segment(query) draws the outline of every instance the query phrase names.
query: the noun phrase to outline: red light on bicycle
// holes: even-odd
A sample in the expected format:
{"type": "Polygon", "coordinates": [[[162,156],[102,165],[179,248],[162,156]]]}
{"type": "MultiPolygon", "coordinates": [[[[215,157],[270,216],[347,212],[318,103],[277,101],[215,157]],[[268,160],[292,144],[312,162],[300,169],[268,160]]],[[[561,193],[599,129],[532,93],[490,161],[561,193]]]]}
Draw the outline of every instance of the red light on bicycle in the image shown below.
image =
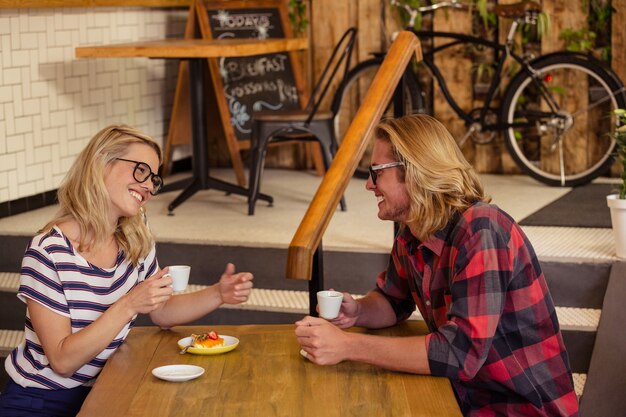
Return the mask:
{"type": "Polygon", "coordinates": [[[549,74],[546,74],[544,78],[544,82],[548,83],[552,81],[553,78],[551,74],[547,73],[549,74]]]}

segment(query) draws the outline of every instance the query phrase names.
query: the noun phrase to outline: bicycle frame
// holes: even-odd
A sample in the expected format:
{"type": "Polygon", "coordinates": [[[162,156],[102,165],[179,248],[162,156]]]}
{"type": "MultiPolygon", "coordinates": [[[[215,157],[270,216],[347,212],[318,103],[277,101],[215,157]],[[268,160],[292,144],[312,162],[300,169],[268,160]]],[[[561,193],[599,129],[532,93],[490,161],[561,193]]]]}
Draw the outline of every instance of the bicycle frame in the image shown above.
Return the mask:
{"type": "Polygon", "coordinates": [[[514,53],[509,49],[507,45],[473,36],[458,33],[437,31],[428,31],[409,29],[421,39],[436,39],[445,38],[452,39],[452,41],[433,48],[428,51],[423,53],[423,62],[429,69],[440,87],[445,98],[457,115],[469,125],[479,122],[482,131],[497,131],[506,129],[509,125],[503,125],[499,122],[495,124],[490,124],[486,122],[485,118],[495,97],[496,90],[502,80],[501,75],[506,61],[509,56],[519,63],[523,70],[532,71],[525,59],[514,53]],[[494,77],[493,75],[483,106],[480,109],[478,118],[473,117],[467,112],[460,107],[450,92],[443,76],[434,62],[434,56],[439,52],[455,46],[465,44],[482,45],[494,51],[496,56],[494,77]]]}

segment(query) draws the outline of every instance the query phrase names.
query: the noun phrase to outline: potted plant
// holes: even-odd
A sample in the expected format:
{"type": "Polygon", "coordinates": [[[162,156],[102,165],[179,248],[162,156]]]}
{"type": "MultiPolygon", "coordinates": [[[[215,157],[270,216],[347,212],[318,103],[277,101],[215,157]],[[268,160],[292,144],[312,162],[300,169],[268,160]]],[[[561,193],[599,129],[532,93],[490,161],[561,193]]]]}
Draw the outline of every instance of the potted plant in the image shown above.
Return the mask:
{"type": "Polygon", "coordinates": [[[617,256],[621,258],[626,258],[626,110],[617,108],[614,112],[617,126],[615,131],[616,145],[616,159],[622,166],[621,181],[619,187],[618,193],[607,196],[607,203],[610,209],[612,225],[615,242],[617,256]]]}

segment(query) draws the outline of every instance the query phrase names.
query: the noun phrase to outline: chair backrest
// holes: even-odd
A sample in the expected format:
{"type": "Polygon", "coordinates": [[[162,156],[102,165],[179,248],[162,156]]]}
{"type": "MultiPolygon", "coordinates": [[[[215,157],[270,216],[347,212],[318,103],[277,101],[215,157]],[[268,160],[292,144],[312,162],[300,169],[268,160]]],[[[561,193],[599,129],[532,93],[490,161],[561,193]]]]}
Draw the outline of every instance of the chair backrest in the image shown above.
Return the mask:
{"type": "Polygon", "coordinates": [[[336,74],[341,70],[341,79],[339,84],[344,81],[350,68],[350,62],[356,38],[357,29],[351,26],[342,36],[336,45],[325,67],[312,91],[311,96],[307,104],[306,109],[310,112],[304,126],[308,126],[313,119],[321,104],[334,79],[336,74]]]}

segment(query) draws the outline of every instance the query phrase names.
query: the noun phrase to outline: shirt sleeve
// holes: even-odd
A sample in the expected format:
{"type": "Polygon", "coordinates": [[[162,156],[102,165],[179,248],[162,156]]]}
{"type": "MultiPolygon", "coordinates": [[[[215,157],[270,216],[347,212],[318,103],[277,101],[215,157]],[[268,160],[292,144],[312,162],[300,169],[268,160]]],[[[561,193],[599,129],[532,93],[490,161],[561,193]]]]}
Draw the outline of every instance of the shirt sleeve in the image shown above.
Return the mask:
{"type": "Polygon", "coordinates": [[[401,262],[401,256],[397,253],[399,245],[396,241],[390,257],[387,269],[379,274],[376,281],[376,286],[375,290],[385,297],[395,312],[397,322],[407,319],[413,312],[416,306],[412,296],[407,277],[406,271],[401,262]]]}
{"type": "Polygon", "coordinates": [[[70,317],[69,307],[56,266],[50,254],[41,246],[33,240],[29,243],[23,258],[20,276],[20,284],[17,295],[20,300],[24,302],[28,299],[32,299],[53,311],[63,316],[70,317]]]}
{"type": "Polygon", "coordinates": [[[458,252],[450,261],[452,268],[451,301],[448,313],[449,321],[427,336],[429,363],[432,375],[443,376],[456,380],[467,380],[473,378],[486,361],[504,306],[507,284],[510,279],[511,254],[507,246],[506,239],[490,227],[481,228],[471,225],[475,230],[462,242],[456,245],[458,252]]]}
{"type": "Polygon", "coordinates": [[[138,282],[142,282],[147,278],[155,274],[159,270],[159,266],[158,261],[156,255],[156,247],[154,243],[153,244],[151,250],[141,263],[139,270],[138,278],[138,282]]]}

